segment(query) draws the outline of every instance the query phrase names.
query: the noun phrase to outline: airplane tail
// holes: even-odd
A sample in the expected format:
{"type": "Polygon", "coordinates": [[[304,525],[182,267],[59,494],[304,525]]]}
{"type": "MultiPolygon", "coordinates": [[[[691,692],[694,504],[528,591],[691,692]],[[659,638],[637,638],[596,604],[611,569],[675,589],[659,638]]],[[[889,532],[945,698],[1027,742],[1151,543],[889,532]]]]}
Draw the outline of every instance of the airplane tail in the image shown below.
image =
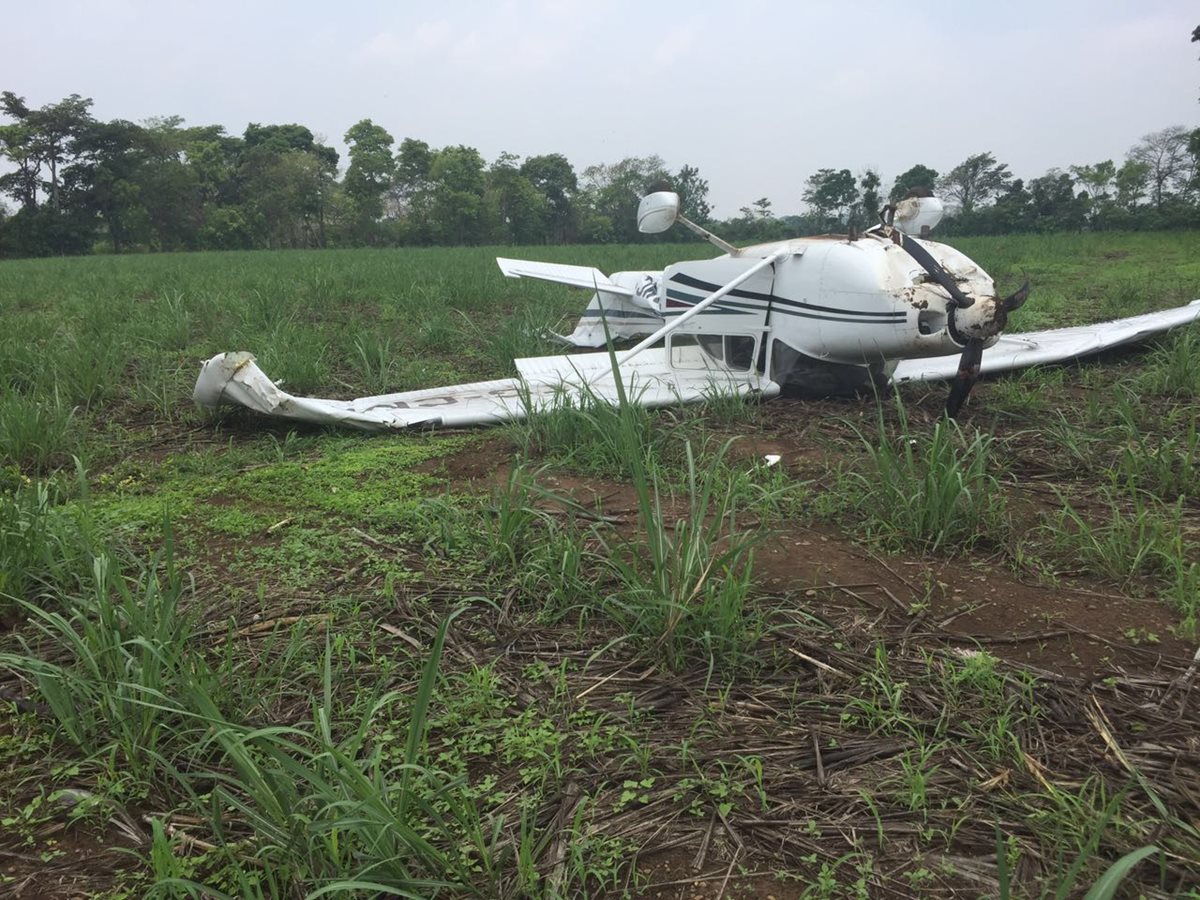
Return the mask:
{"type": "Polygon", "coordinates": [[[591,267],[514,260],[497,258],[498,264],[505,275],[514,278],[529,277],[586,289],[591,288],[595,292],[571,335],[553,335],[556,339],[575,347],[599,347],[605,344],[605,319],[611,336],[618,339],[635,338],[652,334],[665,323],[659,312],[661,288],[659,274],[647,272],[619,272],[610,277],[591,267]]]}
{"type": "Polygon", "coordinates": [[[600,347],[606,344],[605,322],[609,336],[615,339],[631,339],[650,335],[663,326],[664,320],[658,311],[659,279],[650,273],[634,272],[615,273],[611,280],[615,285],[629,289],[630,293],[616,293],[603,289],[595,292],[572,333],[568,335],[554,335],[560,340],[574,347],[600,347]]]}

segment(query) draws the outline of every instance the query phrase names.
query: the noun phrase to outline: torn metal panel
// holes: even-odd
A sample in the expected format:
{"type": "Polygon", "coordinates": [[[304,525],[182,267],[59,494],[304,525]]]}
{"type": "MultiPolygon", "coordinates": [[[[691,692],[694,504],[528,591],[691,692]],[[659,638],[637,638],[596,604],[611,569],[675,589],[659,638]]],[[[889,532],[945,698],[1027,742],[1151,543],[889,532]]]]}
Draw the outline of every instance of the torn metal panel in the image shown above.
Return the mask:
{"type": "MultiPolygon", "coordinates": [[[[1026,333],[1002,335],[983,355],[980,370],[982,374],[1002,372],[1042,364],[1061,362],[1141,340],[1177,327],[1200,320],[1200,299],[1185,306],[1098,324],[1026,333]]],[[[901,360],[892,376],[895,382],[945,380],[954,378],[958,374],[959,356],[901,360]]]]}
{"type": "MultiPolygon", "coordinates": [[[[607,353],[532,358],[515,361],[521,377],[345,400],[296,397],[278,388],[257,365],[251,353],[223,353],[205,362],[192,397],[198,403],[211,408],[223,403],[241,406],[261,414],[297,421],[351,427],[370,431],[494,424],[524,418],[530,409],[545,410],[590,397],[615,404],[619,396],[607,353]]],[[[705,400],[717,394],[772,397],[779,393],[779,386],[752,371],[744,372],[718,367],[697,347],[675,350],[676,356],[690,352],[698,358],[693,368],[675,368],[668,364],[666,349],[647,351],[622,364],[623,353],[617,354],[626,393],[633,402],[651,408],[705,400]]]]}

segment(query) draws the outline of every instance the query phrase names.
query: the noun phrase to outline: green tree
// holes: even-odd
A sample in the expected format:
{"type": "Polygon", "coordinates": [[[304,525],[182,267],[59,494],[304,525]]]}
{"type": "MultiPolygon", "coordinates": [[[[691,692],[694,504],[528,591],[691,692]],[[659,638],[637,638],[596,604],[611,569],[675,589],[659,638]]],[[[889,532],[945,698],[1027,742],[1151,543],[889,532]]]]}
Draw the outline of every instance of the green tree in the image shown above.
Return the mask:
{"type": "Polygon", "coordinates": [[[576,223],[575,197],[578,189],[578,180],[574,168],[563,154],[554,153],[526,158],[519,171],[546,199],[549,211],[549,222],[552,240],[562,243],[570,239],[576,223]]]}
{"type": "Polygon", "coordinates": [[[985,152],[970,156],[939,180],[938,185],[943,194],[957,203],[963,213],[971,213],[974,209],[1002,191],[1013,180],[1006,164],[998,163],[991,153],[985,152]]]}
{"type": "Polygon", "coordinates": [[[483,158],[475,148],[458,145],[440,149],[434,154],[429,171],[432,222],[438,242],[458,245],[479,243],[483,230],[483,197],[486,186],[485,165],[483,158]]]}
{"type": "Polygon", "coordinates": [[[1069,171],[1086,191],[1093,201],[1100,201],[1108,199],[1116,174],[1116,168],[1112,160],[1106,160],[1093,165],[1072,165],[1069,171]]]}
{"type": "Polygon", "coordinates": [[[165,117],[147,120],[136,134],[138,142],[137,167],[131,179],[139,188],[138,195],[150,225],[149,245],[155,250],[174,250],[195,249],[200,246],[200,234],[204,224],[204,194],[198,170],[187,161],[186,149],[193,139],[194,131],[183,127],[183,120],[178,117],[165,117]]]}
{"type": "Polygon", "coordinates": [[[1101,221],[1111,203],[1111,195],[1116,175],[1116,166],[1112,160],[1105,160],[1093,165],[1072,165],[1069,170],[1078,184],[1082,186],[1085,192],[1085,204],[1088,210],[1088,217],[1093,225],[1098,225],[1101,221]]]}
{"type": "Polygon", "coordinates": [[[708,201],[709,185],[707,180],[701,177],[698,168],[684,165],[671,180],[675,190],[681,198],[681,212],[693,221],[703,224],[709,221],[712,209],[708,201]]]}
{"type": "Polygon", "coordinates": [[[396,169],[396,162],[392,152],[393,137],[383,127],[375,125],[370,119],[364,119],[352,126],[345,134],[344,139],[349,148],[350,163],[343,181],[343,187],[350,202],[355,222],[355,237],[374,244],[379,238],[378,223],[384,213],[384,197],[393,185],[396,169]]]}
{"type": "Polygon", "coordinates": [[[1191,189],[1194,191],[1200,191],[1200,126],[1191,132],[1188,139],[1188,151],[1192,158],[1192,165],[1193,175],[1191,189]]]}
{"type": "Polygon", "coordinates": [[[1114,179],[1115,191],[1115,202],[1122,210],[1134,211],[1145,194],[1150,175],[1149,166],[1144,163],[1128,159],[1117,171],[1114,179]]]}
{"type": "Polygon", "coordinates": [[[246,249],[253,246],[253,234],[246,216],[238,178],[238,169],[245,146],[242,138],[226,135],[221,125],[190,129],[184,151],[186,161],[195,173],[203,207],[203,223],[199,236],[199,245],[206,249],[246,249]]]}
{"type": "Polygon", "coordinates": [[[485,199],[485,215],[490,225],[491,241],[524,244],[545,243],[549,235],[549,200],[528,178],[521,174],[516,154],[503,152],[488,172],[485,199]]]}
{"type": "Polygon", "coordinates": [[[421,183],[429,178],[433,160],[433,153],[426,142],[406,137],[399,146],[396,158],[396,180],[399,185],[412,189],[419,187],[421,183]]]}
{"type": "Polygon", "coordinates": [[[781,226],[780,220],[776,219],[772,210],[772,204],[769,198],[763,197],[739,209],[739,216],[723,224],[722,230],[735,240],[766,240],[776,235],[781,226]]]}
{"type": "Polygon", "coordinates": [[[859,178],[859,183],[861,194],[858,205],[859,215],[855,217],[861,226],[868,227],[879,223],[878,217],[883,204],[880,192],[882,182],[879,174],[876,170],[868,168],[859,178]]]}
{"type": "Polygon", "coordinates": [[[0,125],[0,157],[6,159],[14,166],[14,170],[0,175],[0,192],[13,198],[21,208],[37,208],[40,179],[40,157],[35,145],[33,130],[21,121],[13,124],[0,125]]]}
{"type": "Polygon", "coordinates": [[[243,134],[244,147],[239,159],[238,175],[243,195],[244,214],[248,224],[268,247],[325,246],[325,214],[337,170],[338,154],[333,148],[317,143],[308,127],[295,124],[266,125],[251,123],[243,134]]]}
{"type": "Polygon", "coordinates": [[[243,156],[239,171],[249,221],[259,240],[269,248],[297,248],[320,244],[315,224],[320,203],[320,167],[316,158],[300,149],[275,152],[264,145],[250,147],[243,156]]]}
{"type": "Polygon", "coordinates": [[[1150,192],[1155,208],[1161,210],[1166,199],[1174,195],[1186,196],[1190,192],[1195,172],[1196,159],[1188,150],[1190,132],[1182,126],[1171,126],[1143,137],[1127,154],[1128,160],[1141,164],[1146,167],[1150,192]]]}
{"type": "MultiPolygon", "coordinates": [[[[77,142],[94,122],[89,111],[92,101],[73,94],[61,101],[34,109],[11,91],[0,92],[0,111],[15,121],[0,128],[0,154],[15,166],[15,170],[0,177],[0,190],[18,200],[22,207],[8,224],[13,244],[20,252],[32,255],[87,252],[94,229],[94,216],[85,206],[64,197],[64,172],[78,157],[77,142]],[[45,194],[48,199],[47,209],[40,208],[39,194],[45,194]]],[[[71,190],[78,190],[78,180],[71,183],[71,190]]]]}
{"type": "Polygon", "coordinates": [[[343,137],[349,147],[350,163],[341,185],[348,208],[347,222],[349,239],[352,243],[374,245],[383,240],[385,199],[394,186],[396,163],[392,153],[393,138],[383,127],[375,125],[370,119],[364,119],[352,126],[343,137]]]}
{"type": "Polygon", "coordinates": [[[844,221],[846,214],[858,198],[857,183],[849,169],[836,170],[824,168],[807,178],[802,198],[821,221],[840,226],[844,221]]]}
{"type": "Polygon", "coordinates": [[[644,157],[628,157],[612,165],[599,164],[588,167],[583,173],[583,192],[588,211],[592,239],[603,239],[627,243],[644,238],[637,230],[636,211],[642,197],[656,187],[670,182],[670,177],[661,158],[655,155],[644,157]]]}
{"type": "Polygon", "coordinates": [[[51,206],[57,211],[61,209],[59,172],[61,166],[73,156],[73,143],[80,133],[93,121],[89,111],[93,101],[73,94],[57,103],[45,105],[37,110],[30,110],[26,119],[33,131],[35,146],[41,160],[49,169],[50,179],[48,190],[51,206]]]}
{"type": "Polygon", "coordinates": [[[1076,195],[1072,178],[1068,173],[1053,168],[1043,176],[1031,180],[1028,187],[1034,229],[1044,232],[1067,230],[1081,230],[1086,220],[1086,198],[1076,195]]]}
{"type": "Polygon", "coordinates": [[[898,176],[889,194],[889,202],[894,204],[914,190],[924,192],[932,192],[939,179],[939,174],[936,170],[918,163],[898,176]]]}
{"type": "Polygon", "coordinates": [[[993,204],[981,212],[986,213],[988,226],[983,233],[996,234],[1014,233],[1027,231],[1034,227],[1031,207],[1033,200],[1022,179],[1013,180],[999,195],[993,204]]]}
{"type": "Polygon", "coordinates": [[[427,142],[411,138],[404,138],[397,149],[395,174],[392,188],[385,201],[385,214],[399,223],[401,243],[428,244],[434,241],[431,201],[430,171],[434,154],[427,142]]]}

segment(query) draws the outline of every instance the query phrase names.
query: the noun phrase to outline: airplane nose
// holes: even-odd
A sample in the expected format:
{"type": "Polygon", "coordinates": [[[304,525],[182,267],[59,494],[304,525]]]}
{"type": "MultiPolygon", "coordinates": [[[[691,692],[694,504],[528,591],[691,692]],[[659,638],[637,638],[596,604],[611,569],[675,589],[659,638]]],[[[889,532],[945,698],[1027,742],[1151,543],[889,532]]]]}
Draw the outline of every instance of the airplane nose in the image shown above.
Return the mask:
{"type": "Polygon", "coordinates": [[[947,330],[956,343],[963,345],[972,340],[986,340],[1001,334],[1007,322],[1007,312],[1004,302],[996,297],[977,298],[970,307],[951,307],[948,312],[947,330]]]}

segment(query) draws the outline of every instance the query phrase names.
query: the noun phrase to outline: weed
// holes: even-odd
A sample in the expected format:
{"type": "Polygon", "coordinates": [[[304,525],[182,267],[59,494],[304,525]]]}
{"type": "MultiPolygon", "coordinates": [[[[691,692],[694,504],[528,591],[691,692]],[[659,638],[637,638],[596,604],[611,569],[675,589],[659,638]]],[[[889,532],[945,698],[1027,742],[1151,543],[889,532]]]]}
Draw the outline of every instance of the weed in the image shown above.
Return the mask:
{"type": "Polygon", "coordinates": [[[1120,429],[1124,439],[1116,465],[1110,474],[1114,481],[1124,485],[1131,494],[1145,492],[1168,500],[1177,498],[1192,499],[1200,498],[1200,436],[1195,415],[1187,414],[1183,422],[1174,427],[1169,423],[1164,423],[1166,435],[1156,439],[1143,432],[1127,413],[1118,408],[1118,415],[1122,425],[1120,429]]]}
{"type": "Polygon", "coordinates": [[[1038,417],[1046,412],[1051,402],[1047,389],[1061,387],[1065,379],[1065,369],[1052,367],[1034,367],[997,380],[990,384],[987,397],[988,403],[1025,417],[1038,417]]]}
{"type": "Polygon", "coordinates": [[[1006,518],[1004,499],[995,476],[991,437],[979,433],[969,439],[955,421],[939,418],[927,440],[910,433],[903,409],[900,405],[901,435],[892,439],[885,429],[881,411],[876,441],[858,433],[872,466],[869,473],[849,473],[854,498],[850,501],[863,519],[869,535],[896,549],[911,545],[931,552],[943,549],[962,553],[982,541],[996,541],[1004,534],[1006,518]]]}
{"type": "Polygon", "coordinates": [[[1144,365],[1136,383],[1141,391],[1162,395],[1185,398],[1200,398],[1200,367],[1195,363],[1200,357],[1200,336],[1195,328],[1182,328],[1175,334],[1163,339],[1144,365]]]}
{"type": "Polygon", "coordinates": [[[182,728],[177,701],[187,683],[200,677],[191,664],[195,661],[189,650],[190,624],[180,611],[180,602],[187,589],[185,578],[176,566],[169,540],[165,552],[145,566],[131,582],[121,572],[117,558],[108,552],[94,558],[91,590],[61,598],[64,612],[50,611],[29,602],[20,603],[43,640],[68,656],[63,663],[45,661],[23,640],[24,654],[0,654],[0,662],[31,677],[68,738],[88,754],[114,753],[138,777],[148,781],[162,765],[163,744],[182,728]]]}
{"type": "Polygon", "coordinates": [[[533,306],[522,306],[502,318],[498,324],[488,328],[481,328],[475,320],[464,317],[468,330],[482,348],[485,358],[496,368],[510,369],[513,360],[545,353],[551,345],[549,335],[557,315],[549,315],[533,306]]]}
{"type": "Polygon", "coordinates": [[[669,665],[680,666],[698,652],[713,662],[732,663],[759,638],[759,631],[744,612],[751,586],[753,536],[736,528],[737,509],[728,481],[721,477],[721,465],[699,471],[689,443],[686,447],[685,511],[669,525],[658,475],[647,473],[640,479],[635,477],[644,550],[638,553],[604,538],[604,544],[617,590],[606,599],[608,607],[629,632],[640,635],[662,652],[669,665]]]}
{"type": "MultiPolygon", "coordinates": [[[[0,610],[4,610],[6,603],[46,596],[52,606],[55,592],[76,588],[88,578],[92,554],[88,505],[85,499],[68,508],[62,505],[63,491],[57,484],[42,482],[20,483],[12,493],[0,493],[0,610]]],[[[86,498],[86,477],[80,467],[78,477],[86,498]]]]}
{"type": "Polygon", "coordinates": [[[910,811],[924,814],[929,806],[930,779],[939,769],[932,761],[940,746],[928,743],[922,738],[918,737],[915,747],[900,757],[902,773],[902,789],[899,797],[910,811]]]}
{"type": "Polygon", "coordinates": [[[1127,585],[1139,578],[1184,571],[1188,554],[1181,528],[1181,504],[1166,505],[1136,491],[1128,503],[1124,502],[1110,490],[1106,492],[1108,519],[1096,525],[1064,500],[1062,508],[1042,529],[1046,544],[1056,557],[1085,565],[1088,571],[1127,585]]]}
{"type": "Polygon", "coordinates": [[[534,492],[532,477],[522,464],[513,466],[503,487],[494,491],[489,515],[484,516],[489,558],[495,563],[503,565],[515,573],[541,533],[538,526],[544,526],[549,516],[535,507],[533,500],[534,492]]]}
{"type": "MultiPolygon", "coordinates": [[[[549,406],[538,409],[523,420],[504,426],[526,459],[537,455],[564,467],[602,475],[620,475],[626,472],[632,461],[626,457],[626,452],[637,452],[645,456],[661,456],[669,440],[653,413],[642,406],[631,404],[624,411],[585,387],[577,397],[563,390],[549,406]]],[[[642,465],[650,464],[650,460],[643,460],[642,465]]]]}
{"type": "Polygon", "coordinates": [[[398,355],[389,337],[370,333],[355,337],[353,359],[355,369],[368,394],[383,394],[390,390],[397,390],[395,373],[398,361],[398,355]]]}
{"type": "MultiPolygon", "coordinates": [[[[185,705],[212,725],[203,748],[219,749],[223,767],[206,773],[216,784],[211,798],[215,808],[230,808],[251,831],[258,846],[258,858],[279,882],[305,883],[317,889],[311,896],[361,891],[426,895],[446,888],[486,895],[495,876],[492,837],[459,779],[447,778],[420,763],[425,747],[429,708],[448,623],[445,619],[437,633],[409,711],[406,743],[402,765],[386,767],[380,745],[372,747],[370,737],[378,716],[400,698],[392,695],[379,696],[341,737],[335,734],[334,693],[330,648],[325,649],[321,694],[314,702],[309,726],[254,729],[228,722],[202,685],[185,690],[185,705]]],[[[233,838],[218,825],[223,844],[233,838]]]]}
{"type": "Polygon", "coordinates": [[[874,666],[860,677],[862,693],[849,701],[841,717],[844,723],[855,724],[860,721],[872,730],[913,732],[913,721],[905,710],[904,701],[909,686],[907,681],[898,681],[893,677],[886,647],[882,644],[877,644],[874,651],[874,666]]]}
{"type": "Polygon", "coordinates": [[[596,540],[591,531],[581,531],[572,520],[562,525],[550,520],[541,539],[533,544],[522,563],[518,579],[524,595],[537,601],[544,609],[548,618],[571,608],[579,609],[586,616],[586,605],[595,597],[597,571],[600,567],[589,544],[596,540]]]}
{"type": "Polygon", "coordinates": [[[1182,555],[1170,555],[1166,557],[1168,570],[1167,585],[1162,596],[1179,611],[1182,617],[1180,629],[1184,635],[1195,635],[1200,620],[1200,564],[1182,555]]]}
{"type": "Polygon", "coordinates": [[[56,390],[49,394],[40,396],[11,392],[0,393],[0,452],[5,462],[36,473],[46,473],[63,461],[76,449],[78,443],[74,431],[77,426],[76,409],[56,390]]]}

